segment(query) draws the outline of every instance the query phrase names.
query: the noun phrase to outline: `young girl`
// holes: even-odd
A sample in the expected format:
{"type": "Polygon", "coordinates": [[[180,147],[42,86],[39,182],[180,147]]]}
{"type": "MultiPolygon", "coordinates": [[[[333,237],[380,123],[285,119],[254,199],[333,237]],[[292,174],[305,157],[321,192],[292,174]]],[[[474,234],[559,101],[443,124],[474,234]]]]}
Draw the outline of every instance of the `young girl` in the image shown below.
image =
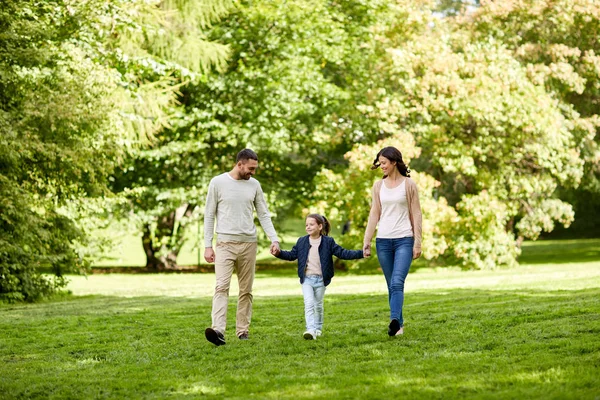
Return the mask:
{"type": "Polygon", "coordinates": [[[363,258],[363,250],[348,250],[335,243],[334,239],[329,236],[330,224],[324,216],[317,214],[307,215],[305,228],[308,235],[301,237],[291,251],[277,250],[273,253],[276,257],[289,261],[298,260],[298,275],[302,286],[305,308],[306,330],[302,336],[308,340],[316,339],[322,332],[324,311],[323,306],[323,300],[326,286],[330,283],[334,274],[333,255],[341,259],[358,259],[363,258]]]}

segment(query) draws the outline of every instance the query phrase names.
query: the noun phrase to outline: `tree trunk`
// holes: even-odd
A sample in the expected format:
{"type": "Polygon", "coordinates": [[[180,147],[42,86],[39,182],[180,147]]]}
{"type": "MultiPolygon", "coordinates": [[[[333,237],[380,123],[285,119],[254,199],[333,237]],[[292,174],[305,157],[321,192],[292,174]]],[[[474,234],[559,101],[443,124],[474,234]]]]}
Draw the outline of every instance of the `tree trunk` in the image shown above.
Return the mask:
{"type": "Polygon", "coordinates": [[[175,260],[180,252],[185,242],[185,226],[188,224],[183,221],[187,221],[183,217],[190,218],[196,206],[195,204],[184,204],[175,211],[176,219],[180,223],[176,231],[172,232],[170,243],[173,243],[170,249],[170,253],[169,254],[173,256],[175,260]]]}
{"type": "Polygon", "coordinates": [[[514,226],[515,218],[513,217],[511,217],[508,221],[505,228],[506,232],[514,233],[514,226]]]}
{"type": "Polygon", "coordinates": [[[160,262],[156,257],[152,239],[150,225],[144,225],[143,235],[142,239],[144,251],[146,255],[146,269],[153,271],[158,271],[160,262]]]}
{"type": "Polygon", "coordinates": [[[516,246],[520,249],[524,240],[524,236],[520,235],[519,235],[516,240],[516,246]]]}
{"type": "Polygon", "coordinates": [[[144,226],[143,241],[143,245],[146,256],[146,267],[148,270],[158,272],[177,268],[177,257],[184,243],[184,224],[181,223],[177,230],[175,229],[177,221],[184,217],[190,217],[195,207],[193,204],[184,204],[178,208],[160,217],[159,217],[156,230],[154,237],[156,238],[158,243],[154,243],[152,239],[151,225],[144,226]],[[160,243],[168,243],[166,246],[160,243]],[[160,253],[165,255],[157,255],[160,253]],[[165,238],[167,240],[160,240],[165,238]]]}
{"type": "Polygon", "coordinates": [[[158,243],[155,243],[152,238],[151,225],[147,224],[144,228],[143,239],[143,244],[146,255],[146,268],[151,271],[159,272],[177,267],[176,261],[177,255],[171,255],[169,251],[166,256],[157,254],[164,253],[165,250],[161,244],[160,238],[167,236],[168,237],[172,236],[173,229],[175,224],[175,212],[173,211],[168,214],[161,216],[158,220],[155,237],[158,243]]]}
{"type": "MultiPolygon", "coordinates": [[[[515,234],[515,217],[511,217],[507,223],[505,228],[507,232],[514,234],[515,234]]],[[[524,238],[522,235],[518,235],[516,239],[515,243],[518,248],[521,248],[524,238]]]]}

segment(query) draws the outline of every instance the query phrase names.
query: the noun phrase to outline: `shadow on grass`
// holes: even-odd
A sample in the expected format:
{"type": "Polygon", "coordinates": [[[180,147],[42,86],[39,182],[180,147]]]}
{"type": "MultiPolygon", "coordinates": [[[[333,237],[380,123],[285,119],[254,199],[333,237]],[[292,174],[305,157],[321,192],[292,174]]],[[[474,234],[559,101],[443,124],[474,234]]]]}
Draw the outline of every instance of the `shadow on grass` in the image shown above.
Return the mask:
{"type": "MultiPolygon", "coordinates": [[[[587,262],[600,261],[600,239],[587,239],[583,240],[542,240],[534,242],[525,242],[522,248],[522,254],[519,258],[519,262],[524,265],[529,264],[537,265],[544,264],[557,264],[587,262]]],[[[257,261],[257,270],[263,277],[281,277],[296,276],[297,266],[296,262],[286,262],[273,258],[267,262],[257,261]]],[[[336,275],[340,276],[349,275],[376,275],[382,273],[375,257],[358,269],[353,269],[353,261],[343,261],[344,269],[336,268],[336,275]]],[[[139,272],[148,273],[143,267],[101,267],[93,269],[93,273],[134,273],[139,272]]],[[[200,267],[190,266],[181,270],[168,272],[175,273],[184,273],[188,272],[195,273],[201,272],[214,273],[214,265],[203,265],[200,267]]],[[[411,265],[411,272],[424,268],[433,267],[430,261],[420,258],[411,265]]]]}
{"type": "MultiPolygon", "coordinates": [[[[586,239],[582,240],[541,240],[533,242],[524,242],[522,249],[522,254],[517,261],[522,264],[558,264],[584,262],[600,261],[600,239],[586,239]]],[[[264,259],[257,260],[257,271],[266,276],[294,276],[297,267],[295,262],[286,262],[270,256],[264,259]]],[[[382,274],[375,256],[367,262],[363,262],[360,268],[355,269],[356,261],[344,261],[345,269],[336,269],[336,274],[365,275],[382,274]]],[[[92,267],[92,273],[149,273],[144,267],[135,266],[129,267],[117,266],[92,267]]],[[[203,264],[199,266],[193,265],[183,266],[178,270],[165,272],[180,273],[214,273],[214,265],[203,264]]],[[[412,263],[411,271],[415,271],[423,268],[444,267],[443,265],[437,265],[431,261],[421,258],[412,263]]],[[[41,269],[40,272],[50,273],[50,270],[41,269]]]]}
{"type": "Polygon", "coordinates": [[[522,254],[519,258],[520,264],[556,264],[600,261],[600,239],[587,239],[585,240],[559,240],[527,242],[523,245],[522,254]]]}

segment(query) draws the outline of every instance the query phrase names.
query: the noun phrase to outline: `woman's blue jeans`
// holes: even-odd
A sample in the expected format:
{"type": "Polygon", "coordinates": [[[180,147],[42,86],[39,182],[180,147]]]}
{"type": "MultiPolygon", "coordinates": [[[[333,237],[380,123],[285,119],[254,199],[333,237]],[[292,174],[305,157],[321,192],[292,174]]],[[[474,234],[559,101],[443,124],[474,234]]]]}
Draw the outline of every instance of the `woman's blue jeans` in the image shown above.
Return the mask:
{"type": "Polygon", "coordinates": [[[413,252],[414,238],[410,237],[405,238],[391,239],[376,239],[376,249],[379,262],[385,277],[388,289],[388,295],[390,307],[390,320],[397,319],[402,327],[403,325],[403,314],[402,312],[404,300],[404,284],[412,262],[413,252]]]}

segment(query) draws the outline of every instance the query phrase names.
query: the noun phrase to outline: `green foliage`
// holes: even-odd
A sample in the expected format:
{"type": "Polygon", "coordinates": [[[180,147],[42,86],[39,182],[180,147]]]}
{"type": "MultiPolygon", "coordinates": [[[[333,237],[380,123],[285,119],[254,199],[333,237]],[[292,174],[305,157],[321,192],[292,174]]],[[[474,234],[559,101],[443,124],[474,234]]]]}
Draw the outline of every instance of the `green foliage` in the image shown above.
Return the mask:
{"type": "Polygon", "coordinates": [[[575,226],[579,236],[593,235],[600,221],[594,210],[600,208],[599,198],[600,188],[600,110],[599,106],[600,90],[600,44],[597,39],[600,28],[600,5],[592,0],[523,1],[485,2],[474,16],[465,20],[464,25],[473,31],[475,40],[487,40],[491,37],[505,44],[525,67],[532,82],[540,83],[564,103],[562,110],[565,116],[574,126],[574,139],[585,163],[581,186],[575,190],[569,186],[559,189],[560,197],[574,205],[577,219],[575,226]]]}
{"type": "Polygon", "coordinates": [[[228,0],[206,0],[202,1],[176,0],[153,0],[149,2],[133,2],[133,4],[126,4],[123,10],[129,18],[129,29],[119,39],[119,46],[127,56],[144,56],[155,63],[164,65],[168,69],[188,69],[190,73],[207,71],[216,66],[219,69],[223,68],[229,52],[228,46],[208,40],[204,30],[229,12],[234,1],[228,0]]]}
{"type": "Polygon", "coordinates": [[[434,10],[438,13],[445,17],[455,16],[460,15],[473,10],[480,5],[480,0],[437,0],[434,10]]]}
{"type": "Polygon", "coordinates": [[[63,273],[82,269],[85,265],[78,257],[73,245],[74,240],[83,240],[81,233],[59,210],[59,206],[78,196],[97,195],[105,191],[105,181],[120,153],[115,118],[109,98],[117,83],[96,60],[99,17],[93,9],[97,3],[84,2],[71,6],[58,2],[46,2],[42,6],[32,1],[4,2],[0,17],[1,32],[0,43],[0,166],[2,172],[0,183],[0,244],[2,255],[0,259],[0,299],[9,301],[22,300],[31,301],[43,297],[64,286],[63,273]],[[39,267],[50,268],[57,278],[46,278],[38,272],[39,267]]]}
{"type": "Polygon", "coordinates": [[[509,214],[506,204],[490,195],[486,190],[476,195],[465,195],[457,205],[458,219],[451,227],[453,232],[451,246],[452,254],[449,258],[459,260],[462,265],[468,267],[474,266],[484,269],[493,269],[499,265],[516,266],[516,257],[521,253],[515,245],[512,232],[506,232],[506,225],[509,219],[509,214]]]}
{"type": "Polygon", "coordinates": [[[577,111],[585,117],[596,115],[598,111],[594,104],[600,93],[598,86],[599,45],[597,41],[597,33],[600,28],[600,6],[591,0],[527,1],[486,2],[475,14],[472,23],[476,36],[482,38],[493,37],[508,45],[512,49],[519,60],[530,65],[528,71],[532,77],[540,80],[569,103],[574,105],[577,111]]]}
{"type": "Polygon", "coordinates": [[[43,210],[31,206],[43,204],[28,193],[15,185],[4,176],[0,176],[1,207],[0,220],[0,287],[0,301],[33,301],[51,294],[66,284],[62,274],[84,267],[78,259],[70,244],[73,239],[80,238],[80,234],[71,221],[51,209],[43,210]],[[37,267],[43,267],[55,273],[54,277],[44,276],[39,272],[37,267]]]}
{"type": "Polygon", "coordinates": [[[116,175],[114,189],[131,197],[137,218],[152,231],[147,235],[161,255],[176,254],[184,237],[179,228],[201,215],[207,184],[210,178],[231,168],[237,151],[245,147],[253,148],[260,157],[260,179],[273,213],[281,217],[308,204],[308,199],[314,191],[313,179],[323,165],[336,165],[344,162],[342,156],[354,142],[375,134],[371,121],[364,118],[354,105],[364,101],[374,78],[371,72],[383,50],[374,32],[385,33],[383,22],[390,24],[401,10],[383,1],[329,3],[321,0],[290,2],[289,1],[243,2],[229,15],[210,29],[207,39],[230,46],[231,57],[224,72],[215,71],[180,88],[182,108],[170,121],[171,128],[162,130],[151,147],[138,152],[116,175]],[[185,217],[171,220],[175,209],[192,209],[201,205],[185,217]],[[163,230],[161,221],[172,221],[163,230]]]}
{"type": "MultiPolygon", "coordinates": [[[[564,104],[529,79],[527,72],[505,47],[494,41],[471,43],[462,31],[454,31],[442,20],[426,35],[419,35],[390,50],[391,62],[387,64],[388,84],[376,92],[373,101],[360,107],[370,118],[379,122],[380,131],[388,138],[385,143],[396,145],[419,174],[414,174],[422,192],[424,219],[424,257],[431,258],[441,256],[469,267],[490,268],[500,265],[514,265],[518,252],[512,229],[521,237],[536,239],[542,231],[551,231],[557,221],[567,226],[573,219],[572,206],[557,199],[550,199],[559,184],[576,187],[584,170],[577,138],[581,127],[564,117],[564,104]]],[[[347,156],[351,165],[349,174],[345,172],[324,178],[320,187],[324,203],[354,222],[356,237],[365,229],[368,212],[367,200],[355,193],[365,193],[374,180],[365,170],[383,143],[372,146],[356,146],[347,156]],[[322,183],[330,179],[334,188],[322,183]]]]}
{"type": "Polygon", "coordinates": [[[176,0],[135,0],[114,2],[110,7],[114,10],[113,19],[117,20],[102,42],[107,48],[104,59],[105,64],[114,70],[119,81],[120,93],[118,104],[124,128],[137,133],[133,142],[134,150],[156,144],[155,133],[170,126],[169,122],[173,114],[179,111],[177,99],[181,86],[188,82],[199,78],[200,74],[215,66],[221,69],[229,53],[228,46],[206,40],[204,29],[227,12],[231,5],[231,0],[210,0],[199,2],[176,0]]]}
{"type": "MultiPolygon", "coordinates": [[[[133,198],[137,216],[152,230],[148,235],[164,255],[181,247],[184,236],[176,231],[189,220],[172,220],[176,209],[187,210],[192,218],[199,218],[208,179],[231,167],[234,154],[242,147],[253,147],[261,157],[260,179],[276,216],[317,208],[339,224],[352,221],[351,234],[340,239],[348,247],[359,247],[367,215],[373,175],[364,171],[384,141],[396,144],[411,162],[422,194],[426,259],[461,263],[469,267],[488,268],[503,264],[514,265],[521,238],[535,238],[561,224],[567,227],[574,219],[571,205],[552,197],[558,187],[576,187],[582,178],[586,147],[581,144],[593,136],[594,120],[581,117],[562,100],[551,95],[545,81],[534,78],[530,69],[519,62],[509,45],[484,35],[473,42],[471,30],[454,23],[462,19],[434,19],[431,9],[450,6],[431,2],[348,2],[331,4],[315,0],[291,3],[275,1],[240,3],[236,9],[208,32],[207,39],[230,45],[231,57],[223,73],[214,73],[181,88],[182,112],[174,115],[151,149],[142,151],[117,175],[115,187],[133,198]],[[482,192],[499,208],[474,225],[471,213],[486,211],[472,199],[480,199],[482,192]]],[[[374,263],[373,258],[357,265],[374,263]]]]}
{"type": "Polygon", "coordinates": [[[337,164],[353,142],[373,133],[370,126],[363,127],[364,120],[354,107],[365,95],[366,89],[372,80],[371,69],[380,51],[372,31],[380,18],[389,18],[395,11],[383,1],[347,2],[332,5],[325,1],[309,0],[297,2],[274,1],[243,3],[225,20],[212,30],[210,38],[231,44],[232,56],[225,74],[211,76],[206,80],[183,90],[186,114],[180,125],[178,134],[201,143],[212,151],[197,163],[205,168],[205,180],[215,172],[231,168],[233,155],[240,149],[247,146],[256,150],[261,158],[261,178],[267,191],[280,199],[274,206],[279,210],[288,209],[312,191],[311,180],[322,165],[337,164]]]}
{"type": "Polygon", "coordinates": [[[208,150],[200,143],[177,143],[177,137],[170,136],[174,121],[183,115],[178,99],[181,95],[180,90],[187,84],[204,78],[204,74],[213,67],[221,71],[229,53],[228,46],[207,39],[205,30],[220,17],[227,14],[232,2],[225,0],[201,2],[177,1],[155,1],[152,8],[141,2],[137,4],[137,9],[130,4],[126,9],[130,18],[128,28],[121,32],[114,55],[109,61],[121,74],[122,85],[130,98],[137,98],[128,109],[132,119],[150,125],[151,134],[147,143],[143,143],[128,154],[127,158],[112,178],[112,190],[128,202],[119,201],[113,210],[115,218],[129,217],[132,210],[136,216],[129,222],[144,231],[144,245],[148,258],[148,266],[161,269],[173,264],[183,244],[186,225],[197,219],[197,215],[192,212],[198,199],[204,197],[203,187],[197,187],[197,180],[191,179],[198,162],[186,154],[208,150]],[[148,109],[147,104],[154,105],[155,109],[148,109]],[[155,99],[158,91],[160,101],[155,99]]]}
{"type": "MultiPolygon", "coordinates": [[[[393,76],[400,78],[397,106],[391,113],[409,126],[422,150],[417,166],[421,166],[442,182],[440,193],[448,198],[451,204],[456,204],[464,194],[476,194],[483,190],[506,204],[509,218],[527,216],[529,224],[542,225],[542,221],[536,220],[534,210],[539,209],[554,192],[558,184],[576,186],[582,175],[582,163],[574,137],[577,130],[561,113],[561,104],[529,81],[524,69],[501,47],[494,43],[466,44],[455,34],[456,41],[445,40],[442,35],[437,39],[418,40],[397,51],[392,72],[393,76]],[[425,71],[426,64],[436,66],[425,71]]],[[[559,207],[553,216],[568,223],[572,214],[568,207],[559,207]]],[[[518,235],[536,238],[534,231],[517,231],[518,235]]]]}
{"type": "MultiPolygon", "coordinates": [[[[72,2],[5,1],[0,12],[0,147],[1,192],[0,243],[3,249],[0,261],[0,299],[31,301],[48,295],[65,284],[62,275],[65,271],[85,271],[86,222],[78,216],[85,207],[74,204],[87,198],[108,195],[107,182],[115,167],[128,152],[151,139],[157,130],[166,125],[166,116],[174,110],[177,86],[192,73],[179,66],[152,56],[167,28],[172,26],[176,32],[169,39],[188,38],[189,32],[176,20],[165,2],[91,0],[72,2]],[[39,274],[39,268],[50,269],[57,278],[47,278],[39,274]]],[[[226,2],[203,2],[206,12],[202,25],[222,14],[226,2]]],[[[218,60],[226,51],[219,46],[218,60]]]]}
{"type": "MultiPolygon", "coordinates": [[[[315,196],[318,201],[315,205],[318,211],[326,215],[333,221],[352,221],[349,233],[339,239],[340,243],[350,248],[362,248],[362,241],[368,218],[371,201],[371,189],[375,179],[375,173],[370,171],[370,167],[378,151],[383,147],[392,146],[402,149],[404,158],[407,163],[420,153],[420,149],[416,148],[411,135],[400,131],[390,138],[372,145],[359,145],[346,155],[349,165],[347,169],[340,173],[336,173],[330,170],[322,170],[317,181],[318,190],[315,196]]],[[[450,238],[449,234],[457,218],[457,212],[449,206],[444,198],[435,198],[439,182],[426,174],[412,172],[410,177],[416,181],[419,191],[419,196],[423,214],[423,239],[427,244],[423,249],[423,255],[425,259],[432,260],[443,254],[447,250],[450,238]]],[[[355,267],[373,267],[376,263],[376,257],[355,262],[355,267]]],[[[382,121],[382,125],[387,123],[382,121]]]]}
{"type": "MultiPolygon", "coordinates": [[[[174,264],[186,238],[186,227],[200,219],[208,179],[232,167],[234,154],[243,147],[252,147],[260,156],[259,178],[278,222],[294,214],[320,210],[340,225],[351,220],[351,231],[339,240],[348,247],[360,247],[369,207],[370,188],[377,175],[367,170],[376,152],[386,143],[399,147],[413,168],[412,176],[419,186],[424,214],[424,259],[436,263],[449,262],[482,269],[515,262],[522,238],[535,238],[573,221],[573,210],[597,209],[599,185],[598,109],[600,66],[597,33],[600,29],[600,7],[590,0],[479,2],[458,1],[312,0],[231,1],[141,0],[26,1],[6,0],[0,12],[0,192],[1,297],[32,300],[60,288],[63,271],[84,271],[86,257],[109,242],[89,240],[89,232],[116,218],[135,214],[132,224],[141,229],[148,261],[159,269],[174,264]],[[39,268],[51,268],[59,278],[53,281],[39,275],[39,268]],[[478,5],[460,15],[461,6],[478,5]]],[[[361,265],[377,263],[374,257],[361,265]]]]}

